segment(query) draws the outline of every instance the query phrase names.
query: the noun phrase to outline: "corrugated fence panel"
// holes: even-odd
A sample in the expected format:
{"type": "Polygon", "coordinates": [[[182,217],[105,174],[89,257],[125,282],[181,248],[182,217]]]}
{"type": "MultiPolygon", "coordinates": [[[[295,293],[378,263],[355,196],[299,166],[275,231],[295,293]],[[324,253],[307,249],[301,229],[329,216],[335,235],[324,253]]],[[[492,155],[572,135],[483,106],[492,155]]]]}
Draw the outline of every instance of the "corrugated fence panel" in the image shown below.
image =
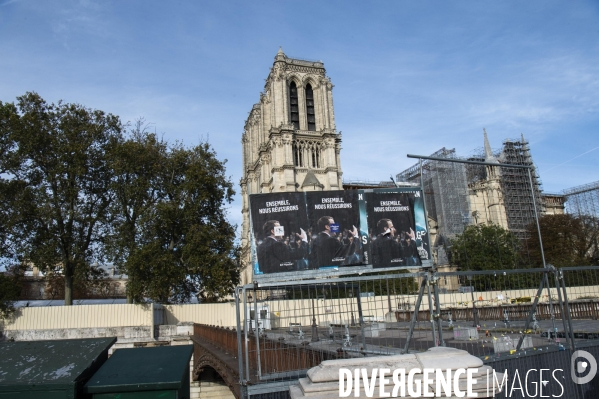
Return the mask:
{"type": "Polygon", "coordinates": [[[84,328],[114,327],[127,326],[150,326],[149,306],[129,304],[109,304],[105,305],[87,305],[44,307],[33,307],[19,308],[12,319],[5,321],[4,330],[30,330],[53,329],[84,328]]]}
{"type": "MultiPolygon", "coordinates": [[[[86,305],[19,308],[11,319],[3,321],[3,330],[27,330],[139,326],[150,326],[152,322],[151,304],[107,304],[105,305],[86,305]]],[[[235,303],[231,302],[208,304],[164,305],[162,324],[175,325],[180,322],[192,322],[201,324],[228,327],[236,327],[235,303]]],[[[287,328],[290,322],[297,322],[308,327],[312,322],[312,304],[310,300],[279,300],[263,302],[270,306],[274,327],[287,328]]],[[[351,315],[350,309],[357,313],[356,298],[352,299],[319,299],[314,302],[317,309],[317,324],[324,325],[331,323],[347,323],[347,320],[328,319],[326,313],[351,315]]],[[[382,319],[388,310],[387,296],[361,297],[364,316],[371,316],[377,319],[382,319]]],[[[440,300],[443,309],[458,307],[471,308],[471,294],[467,293],[461,294],[440,294],[440,300]]],[[[575,316],[584,318],[595,317],[599,312],[589,304],[571,308],[575,316]]],[[[498,306],[496,299],[499,294],[506,295],[505,291],[476,292],[490,303],[481,303],[477,307],[498,306]]],[[[522,290],[517,293],[506,292],[511,297],[527,295],[533,296],[537,290],[522,290]]],[[[413,305],[416,295],[402,296],[392,295],[392,307],[396,306],[399,297],[407,298],[413,305]]],[[[569,300],[576,300],[581,294],[576,291],[579,287],[568,287],[569,300]]],[[[429,309],[426,297],[422,304],[421,311],[429,309]]],[[[548,301],[544,290],[541,303],[548,301]]],[[[556,290],[552,288],[552,296],[557,296],[556,290]]],[[[595,287],[585,287],[586,290],[599,289],[595,287]]],[[[539,312],[543,311],[540,305],[539,312]]]]}
{"type": "Polygon", "coordinates": [[[165,319],[163,324],[175,325],[180,322],[191,322],[208,325],[213,325],[227,327],[236,327],[236,319],[235,304],[232,302],[225,303],[203,304],[167,305],[164,306],[166,311],[164,315],[165,319]]]}

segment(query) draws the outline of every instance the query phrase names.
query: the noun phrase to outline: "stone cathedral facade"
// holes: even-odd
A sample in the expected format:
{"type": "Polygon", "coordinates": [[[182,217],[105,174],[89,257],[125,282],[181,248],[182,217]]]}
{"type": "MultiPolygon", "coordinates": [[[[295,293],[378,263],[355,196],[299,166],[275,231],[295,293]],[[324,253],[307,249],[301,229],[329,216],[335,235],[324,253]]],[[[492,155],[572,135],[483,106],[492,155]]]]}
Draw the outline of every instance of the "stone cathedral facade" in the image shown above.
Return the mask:
{"type": "MultiPolygon", "coordinates": [[[[342,190],[342,173],[340,159],[341,133],[336,130],[334,114],[332,90],[333,86],[326,73],[323,63],[286,57],[281,48],[276,55],[259,102],[254,104],[245,123],[242,139],[243,161],[243,176],[240,183],[242,195],[242,247],[244,251],[245,265],[249,265],[249,240],[250,236],[249,195],[260,193],[326,190],[342,190]]],[[[251,267],[246,267],[242,273],[242,284],[251,281],[251,267]]]]}

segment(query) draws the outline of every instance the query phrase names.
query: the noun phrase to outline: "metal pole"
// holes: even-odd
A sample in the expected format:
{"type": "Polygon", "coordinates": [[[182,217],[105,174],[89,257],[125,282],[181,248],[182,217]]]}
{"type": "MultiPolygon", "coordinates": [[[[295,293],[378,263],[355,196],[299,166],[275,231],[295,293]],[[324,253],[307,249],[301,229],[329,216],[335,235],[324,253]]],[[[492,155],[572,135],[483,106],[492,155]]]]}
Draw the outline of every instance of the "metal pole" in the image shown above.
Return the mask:
{"type": "Polygon", "coordinates": [[[433,289],[436,305],[436,317],[438,325],[439,337],[440,344],[441,346],[445,346],[442,327],[441,310],[441,306],[439,297],[438,286],[438,278],[435,276],[433,276],[433,289]]]}
{"type": "MultiPolygon", "coordinates": [[[[558,273],[556,269],[554,269],[554,275],[556,288],[558,296],[559,305],[560,307],[561,316],[563,324],[564,332],[566,340],[567,340],[567,331],[568,331],[564,306],[563,304],[563,300],[561,292],[561,286],[559,280],[558,273]]],[[[557,340],[557,332],[554,326],[554,331],[555,337],[557,340]]],[[[573,347],[572,350],[574,350],[573,347]]]]}
{"type": "Polygon", "coordinates": [[[429,160],[446,162],[461,163],[481,165],[506,167],[513,168],[529,169],[532,167],[527,165],[505,164],[500,164],[496,162],[468,161],[470,160],[457,159],[436,157],[425,156],[421,155],[407,154],[408,159],[409,158],[424,159],[429,160]]]}
{"type": "Polygon", "coordinates": [[[242,294],[243,300],[244,322],[244,334],[245,352],[245,356],[246,370],[245,368],[246,376],[246,381],[250,381],[250,377],[249,370],[250,370],[249,363],[249,346],[248,331],[251,327],[251,319],[248,325],[248,308],[246,292],[246,288],[243,286],[242,294]]]}
{"type": "Polygon", "coordinates": [[[357,302],[359,317],[359,322],[361,330],[362,340],[363,349],[366,349],[365,335],[364,326],[363,312],[362,310],[361,297],[360,284],[358,281],[357,290],[357,302]]]}
{"type": "Polygon", "coordinates": [[[563,289],[564,300],[565,310],[567,318],[569,330],[571,330],[567,334],[566,339],[569,335],[571,343],[571,348],[573,351],[576,349],[573,331],[572,323],[569,306],[565,281],[564,281],[563,277],[563,273],[560,269],[559,274],[559,280],[561,281],[561,285],[563,289]]]}
{"type": "Polygon", "coordinates": [[[389,284],[389,280],[387,277],[386,280],[387,295],[388,303],[388,312],[391,313],[393,312],[391,302],[391,298],[389,284]]]}
{"type": "MultiPolygon", "coordinates": [[[[535,313],[536,309],[540,296],[542,293],[543,288],[545,280],[544,276],[541,280],[541,281],[534,300],[530,311],[529,314],[525,323],[524,330],[525,332],[529,327],[530,323],[532,320],[532,315],[535,313]]],[[[516,350],[520,350],[522,344],[524,339],[524,334],[522,334],[519,339],[516,349],[516,350]]]]}
{"type": "Polygon", "coordinates": [[[429,308],[429,317],[431,325],[433,342],[434,342],[434,346],[437,347],[438,346],[434,319],[434,313],[433,304],[430,286],[430,272],[428,272],[426,280],[427,284],[427,292],[429,308]]]}
{"type": "Polygon", "coordinates": [[[528,172],[529,182],[531,187],[531,191],[533,202],[533,206],[536,223],[539,241],[541,255],[543,268],[546,268],[546,264],[543,246],[540,225],[537,210],[533,184],[531,172],[530,168],[529,167],[528,172]]]}
{"type": "Polygon", "coordinates": [[[354,294],[353,287],[353,283],[352,281],[352,286],[350,294],[350,300],[351,318],[351,322],[350,326],[355,327],[355,320],[353,308],[353,302],[354,294]]]}
{"type": "Polygon", "coordinates": [[[424,293],[424,289],[426,284],[426,276],[424,276],[420,288],[418,296],[416,301],[415,306],[414,312],[412,316],[406,342],[403,353],[408,353],[410,341],[413,334],[414,329],[417,319],[418,312],[422,298],[424,293]]]}
{"type": "Polygon", "coordinates": [[[474,286],[472,284],[472,275],[468,275],[467,278],[469,282],[471,290],[471,295],[473,307],[473,327],[477,328],[479,324],[478,313],[478,311],[475,304],[474,290],[474,286]]]}
{"type": "MultiPolygon", "coordinates": [[[[259,322],[259,315],[258,311],[257,298],[257,282],[254,285],[254,315],[255,327],[254,332],[256,340],[257,368],[257,374],[259,379],[261,376],[261,369],[260,346],[259,322]]],[[[250,324],[251,326],[251,319],[250,324]]]]}
{"type": "Polygon", "coordinates": [[[425,218],[425,222],[427,230],[426,233],[426,241],[429,247],[428,249],[432,258],[428,260],[431,266],[433,265],[432,252],[432,247],[431,247],[434,243],[430,243],[430,230],[428,222],[428,217],[426,200],[426,196],[424,187],[423,170],[423,166],[422,159],[419,160],[420,174],[420,186],[422,193],[422,201],[425,218]]]}
{"type": "Polygon", "coordinates": [[[475,304],[474,289],[471,290],[471,295],[473,306],[473,327],[477,328],[479,326],[478,311],[475,304]]]}
{"type": "MultiPolygon", "coordinates": [[[[312,316],[313,314],[312,323],[312,333],[311,342],[317,342],[319,341],[318,332],[318,328],[316,324],[315,311],[314,303],[314,299],[312,296],[311,300],[312,304],[312,316]]],[[[316,294],[316,287],[315,289],[315,296],[316,294]]]]}
{"type": "Polygon", "coordinates": [[[555,318],[553,303],[550,290],[549,284],[549,280],[547,274],[548,273],[544,273],[544,279],[547,286],[548,298],[550,310],[550,314],[552,323],[553,330],[556,331],[555,318]]]}
{"type": "Polygon", "coordinates": [[[239,295],[240,295],[241,287],[237,287],[235,290],[235,295],[236,317],[237,329],[238,351],[238,357],[237,355],[238,360],[239,376],[239,382],[243,394],[243,387],[245,386],[245,382],[243,378],[243,363],[242,346],[241,323],[241,318],[240,311],[241,313],[239,295]]]}

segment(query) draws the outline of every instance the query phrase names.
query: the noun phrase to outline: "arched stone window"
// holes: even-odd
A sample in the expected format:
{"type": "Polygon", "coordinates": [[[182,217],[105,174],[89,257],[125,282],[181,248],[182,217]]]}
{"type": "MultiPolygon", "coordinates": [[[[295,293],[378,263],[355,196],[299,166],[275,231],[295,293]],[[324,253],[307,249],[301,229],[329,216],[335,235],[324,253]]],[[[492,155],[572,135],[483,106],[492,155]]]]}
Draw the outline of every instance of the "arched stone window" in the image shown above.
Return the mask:
{"type": "Polygon", "coordinates": [[[290,97],[290,120],[296,130],[300,130],[299,115],[298,90],[295,82],[291,82],[289,87],[290,97]]]}
{"type": "Polygon", "coordinates": [[[312,168],[320,168],[320,149],[318,146],[314,146],[311,150],[312,166],[312,168]]]}
{"type": "Polygon", "coordinates": [[[321,168],[322,166],[322,160],[321,143],[314,141],[299,139],[301,140],[295,140],[293,144],[293,153],[294,165],[297,167],[306,167],[314,169],[321,168]]]}
{"type": "Polygon", "coordinates": [[[297,167],[302,167],[304,166],[303,159],[303,150],[302,145],[297,144],[299,143],[294,143],[293,146],[294,161],[294,165],[297,167]]]}
{"type": "Polygon", "coordinates": [[[306,102],[307,124],[309,131],[316,131],[315,115],[314,98],[312,86],[308,83],[305,88],[306,102]]]}

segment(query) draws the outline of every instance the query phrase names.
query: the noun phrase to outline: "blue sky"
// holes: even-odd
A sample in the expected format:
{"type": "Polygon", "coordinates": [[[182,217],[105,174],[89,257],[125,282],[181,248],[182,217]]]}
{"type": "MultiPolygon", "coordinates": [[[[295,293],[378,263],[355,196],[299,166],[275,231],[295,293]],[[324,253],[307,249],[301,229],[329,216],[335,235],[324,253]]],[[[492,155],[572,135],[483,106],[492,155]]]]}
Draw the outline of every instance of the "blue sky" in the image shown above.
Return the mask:
{"type": "MultiPolygon", "coordinates": [[[[80,1],[0,0],[0,101],[9,102],[28,91],[36,91],[49,102],[74,102],[115,114],[126,122],[143,117],[168,140],[193,145],[207,138],[222,159],[228,159],[227,172],[236,183],[241,176],[241,135],[246,117],[259,96],[279,45],[291,57],[322,60],[335,87],[333,91],[337,128],[343,132],[342,165],[345,179],[384,180],[414,163],[406,154],[429,154],[442,147],[455,148],[462,156],[483,145],[483,128],[487,129],[492,147],[499,148],[505,138],[527,137],[546,192],[552,192],[599,180],[599,1],[584,1],[344,1],[80,1]]],[[[230,221],[241,224],[239,197],[230,207],[230,221]]]]}

